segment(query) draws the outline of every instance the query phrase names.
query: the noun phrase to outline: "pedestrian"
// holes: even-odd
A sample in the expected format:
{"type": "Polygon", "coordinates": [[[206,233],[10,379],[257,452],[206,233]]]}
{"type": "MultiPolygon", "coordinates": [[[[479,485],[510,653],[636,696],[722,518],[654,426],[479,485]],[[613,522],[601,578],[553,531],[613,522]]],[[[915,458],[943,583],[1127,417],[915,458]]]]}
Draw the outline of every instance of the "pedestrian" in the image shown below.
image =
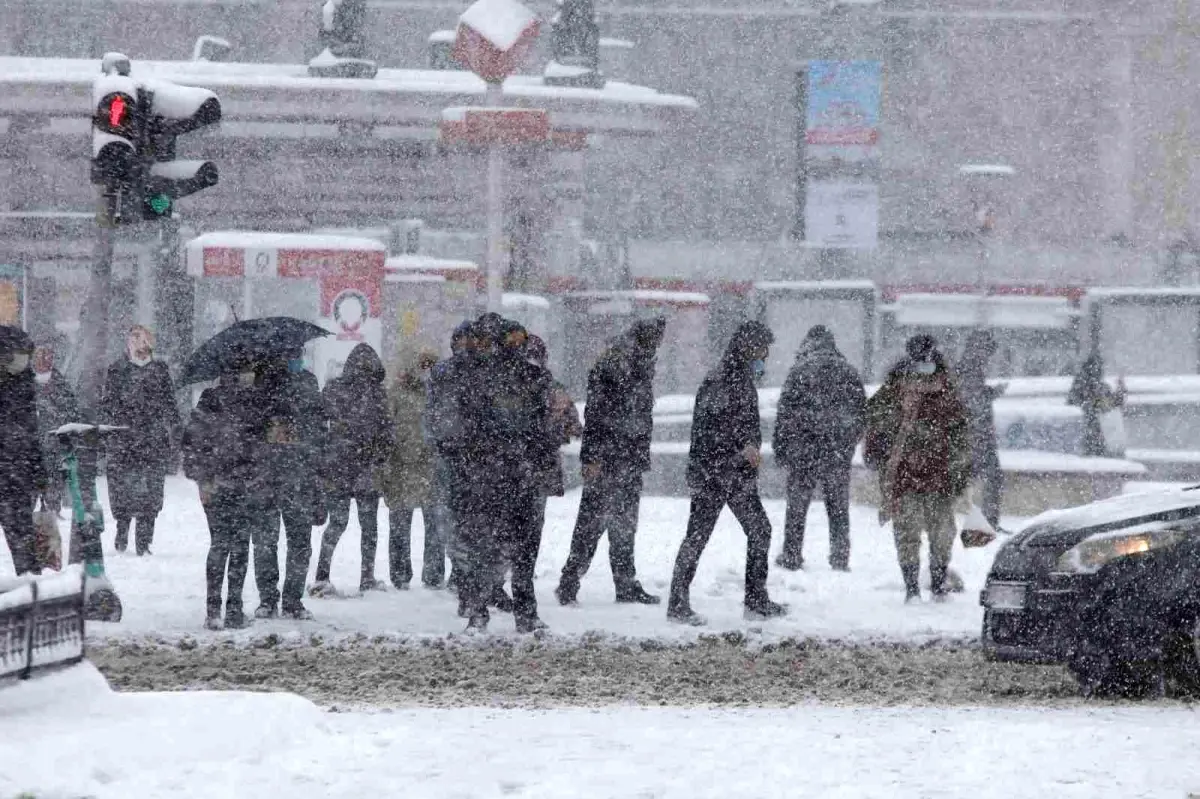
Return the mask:
{"type": "Polygon", "coordinates": [[[383,584],[376,580],[374,571],[378,536],[379,480],[382,468],[392,450],[392,426],[384,384],[385,371],[379,356],[369,344],[360,343],[349,353],[340,376],[329,381],[322,392],[324,411],[329,423],[325,487],[328,499],[329,522],[322,536],[314,584],[309,592],[315,596],[333,595],[334,591],[330,578],[332,560],[337,543],[348,525],[351,501],[356,503],[360,530],[360,592],[382,589],[383,584]]]}
{"type": "Polygon", "coordinates": [[[1125,441],[1110,440],[1104,429],[1104,420],[1106,416],[1124,407],[1127,393],[1123,377],[1118,378],[1116,392],[1104,380],[1104,365],[1102,355],[1096,350],[1084,361],[1070,388],[1067,400],[1070,405],[1078,406],[1081,410],[1084,424],[1083,455],[1093,457],[1106,457],[1119,450],[1123,452],[1125,441]]]}
{"type": "Polygon", "coordinates": [[[392,441],[384,468],[380,474],[380,486],[389,510],[389,565],[391,581],[398,589],[407,590],[413,577],[411,553],[411,534],[414,516],[420,509],[424,528],[422,568],[422,583],[426,588],[439,589],[442,585],[445,573],[446,548],[435,521],[437,511],[432,504],[433,456],[423,427],[429,396],[430,373],[437,361],[436,354],[429,351],[418,351],[404,354],[388,389],[386,399],[392,422],[392,441]]]}
{"type": "Polygon", "coordinates": [[[581,453],[583,490],[568,559],[563,568],[556,594],[561,605],[575,604],[582,577],[590,566],[601,537],[607,532],[609,539],[609,557],[617,603],[659,604],[660,598],[645,591],[636,578],[635,540],[644,473],[651,468],[650,449],[653,424],[653,386],[657,351],[663,339],[666,319],[660,317],[638,321],[597,359],[588,375],[581,453]]]}
{"type": "Polygon", "coordinates": [[[919,581],[921,533],[925,532],[929,541],[929,573],[934,601],[942,601],[950,588],[946,580],[956,528],[952,505],[966,489],[969,482],[971,459],[967,415],[946,361],[932,336],[918,335],[906,342],[906,356],[890,370],[884,383],[869,402],[865,454],[867,465],[879,471],[883,517],[891,519],[907,603],[921,601],[919,581]]]}
{"type": "Polygon", "coordinates": [[[47,479],[47,490],[39,497],[44,511],[50,511],[57,515],[61,511],[65,494],[65,483],[61,464],[65,454],[57,436],[51,434],[64,424],[82,421],[76,396],[63,375],[55,368],[55,350],[50,344],[39,344],[33,352],[32,363],[36,388],[36,399],[38,416],[39,442],[42,448],[47,479]]]}
{"type": "Polygon", "coordinates": [[[837,348],[833,334],[822,324],[809,330],[786,380],[779,399],[773,445],[775,459],[788,470],[784,544],[776,564],[793,572],[804,567],[802,551],[807,513],[816,488],[820,486],[828,519],[830,538],[829,565],[836,571],[849,571],[850,539],[850,482],[853,453],[865,426],[866,395],[861,377],[837,348]]]}
{"type": "Polygon", "coordinates": [[[1000,465],[993,404],[1006,391],[1006,384],[992,386],[987,383],[988,363],[998,348],[993,335],[987,330],[976,330],[968,336],[956,372],[960,396],[967,414],[972,461],[971,477],[983,483],[981,510],[993,528],[999,529],[1003,487],[1003,473],[1000,465]]]}
{"type": "Polygon", "coordinates": [[[0,326],[0,526],[3,530],[16,574],[40,573],[33,516],[35,496],[46,493],[48,484],[44,461],[38,437],[38,424],[34,375],[29,366],[33,347],[32,340],[19,328],[0,326]]]}
{"type": "Polygon", "coordinates": [[[246,363],[221,376],[218,385],[203,391],[183,433],[182,450],[185,475],[197,483],[210,534],[210,546],[206,561],[206,629],[215,630],[222,627],[222,589],[227,578],[228,586],[224,601],[224,628],[241,630],[251,622],[244,611],[243,590],[249,563],[252,532],[275,521],[264,503],[266,420],[260,390],[255,386],[256,376],[253,364],[246,363]]]}
{"type": "Polygon", "coordinates": [[[765,360],[775,337],[765,325],[750,320],[736,330],[718,365],[706,376],[697,394],[693,416],[687,478],[692,497],[687,530],[675,561],[667,614],[669,620],[697,626],[706,623],[690,606],[689,592],[701,555],[724,508],[727,504],[748,537],[743,605],[748,619],[766,619],[786,614],[786,606],[771,601],[766,590],[771,527],[758,493],[758,471],[761,464],[761,427],[755,382],[765,369],[765,360]]]}
{"type": "MultiPolygon", "coordinates": [[[[441,427],[439,415],[445,406],[438,403],[449,399],[452,393],[449,388],[456,374],[466,369],[472,354],[477,348],[470,321],[464,321],[457,326],[451,337],[451,357],[437,362],[431,370],[427,392],[426,408],[422,423],[426,443],[430,450],[433,466],[430,494],[430,503],[435,509],[433,522],[439,541],[451,563],[451,572],[445,583],[447,590],[457,591],[462,573],[460,551],[455,535],[456,523],[451,503],[451,485],[453,481],[453,461],[451,455],[442,451],[438,443],[437,432],[441,427]]],[[[460,605],[463,616],[466,609],[460,605]]]]}
{"type": "Polygon", "coordinates": [[[102,420],[108,424],[127,427],[127,431],[107,439],[107,473],[111,510],[116,522],[115,549],[120,552],[127,550],[130,528],[134,527],[135,549],[138,556],[150,555],[156,520],[163,507],[165,478],[174,460],[174,452],[180,438],[181,422],[174,395],[174,387],[166,364],[154,359],[154,337],[150,330],[136,324],[127,333],[125,355],[108,369],[101,409],[102,420]]]}
{"type": "MultiPolygon", "coordinates": [[[[559,448],[582,436],[584,428],[577,408],[564,385],[551,376],[549,422],[553,440],[559,448]]],[[[532,526],[536,533],[539,547],[544,523],[548,496],[565,496],[565,478],[561,452],[558,448],[547,451],[544,461],[535,471],[535,481],[539,489],[540,498],[536,505],[532,526]]],[[[530,335],[526,347],[526,356],[536,367],[549,371],[548,352],[544,340],[536,335],[530,335]]]]}
{"type": "Polygon", "coordinates": [[[459,593],[469,620],[468,631],[485,632],[489,621],[488,598],[493,594],[506,551],[512,556],[514,615],[518,632],[533,632],[546,627],[537,614],[530,549],[523,540],[530,528],[528,517],[535,505],[534,468],[554,445],[548,422],[550,375],[523,358],[523,329],[508,323],[496,314],[485,314],[474,325],[481,347],[452,389],[452,413],[439,413],[443,427],[437,436],[439,445],[454,456],[452,495],[465,571],[459,593]]]}
{"type": "Polygon", "coordinates": [[[302,351],[298,350],[261,364],[256,371],[258,398],[266,418],[262,463],[265,470],[264,484],[260,498],[265,509],[262,523],[252,534],[254,567],[260,602],[255,618],[269,619],[278,616],[298,620],[309,620],[313,616],[302,603],[311,554],[312,527],[325,523],[327,510],[322,471],[326,466],[325,451],[328,426],[316,376],[305,368],[302,351]],[[287,547],[283,584],[280,592],[278,548],[281,518],[287,547]]]}

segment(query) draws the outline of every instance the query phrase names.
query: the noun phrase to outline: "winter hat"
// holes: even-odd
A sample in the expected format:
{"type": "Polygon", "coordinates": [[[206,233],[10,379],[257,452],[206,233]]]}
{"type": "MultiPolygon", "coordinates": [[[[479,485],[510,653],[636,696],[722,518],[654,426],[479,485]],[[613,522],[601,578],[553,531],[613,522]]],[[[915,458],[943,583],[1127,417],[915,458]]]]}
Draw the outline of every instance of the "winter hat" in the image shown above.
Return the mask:
{"type": "Polygon", "coordinates": [[[774,336],[771,330],[761,322],[749,321],[742,324],[735,332],[730,342],[727,353],[745,359],[755,350],[770,346],[774,341],[774,336]]]}
{"type": "Polygon", "coordinates": [[[925,361],[933,359],[939,354],[937,350],[937,341],[932,335],[926,334],[919,334],[910,338],[905,345],[906,353],[913,361],[925,361]]]}
{"type": "Polygon", "coordinates": [[[657,316],[652,318],[638,321],[633,326],[631,331],[634,339],[639,346],[645,349],[656,349],[660,346],[664,336],[667,320],[662,316],[657,316]]]}
{"type": "Polygon", "coordinates": [[[810,342],[831,345],[835,345],[835,339],[833,335],[825,325],[819,324],[811,327],[806,334],[806,340],[810,342]]]}
{"type": "Polygon", "coordinates": [[[536,335],[530,335],[527,341],[526,348],[527,358],[541,366],[545,367],[548,361],[548,353],[546,345],[543,339],[536,335]]]}
{"type": "Polygon", "coordinates": [[[460,344],[466,339],[473,335],[472,322],[467,319],[458,325],[453,331],[450,339],[452,349],[456,344],[460,344]]]}

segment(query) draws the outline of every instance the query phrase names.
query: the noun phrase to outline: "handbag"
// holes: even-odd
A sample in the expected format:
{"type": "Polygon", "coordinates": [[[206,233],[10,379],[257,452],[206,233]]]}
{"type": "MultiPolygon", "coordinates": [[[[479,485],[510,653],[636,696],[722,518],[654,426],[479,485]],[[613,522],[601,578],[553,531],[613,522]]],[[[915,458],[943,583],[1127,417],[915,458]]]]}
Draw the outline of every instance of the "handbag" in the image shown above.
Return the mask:
{"type": "Polygon", "coordinates": [[[62,570],[62,539],[58,524],[58,517],[56,513],[46,507],[43,502],[42,510],[35,511],[33,515],[35,536],[34,543],[36,562],[41,569],[62,570]]]}
{"type": "Polygon", "coordinates": [[[996,531],[988,521],[979,506],[972,501],[967,513],[960,536],[964,548],[975,548],[987,546],[995,540],[997,536],[996,531]]]}

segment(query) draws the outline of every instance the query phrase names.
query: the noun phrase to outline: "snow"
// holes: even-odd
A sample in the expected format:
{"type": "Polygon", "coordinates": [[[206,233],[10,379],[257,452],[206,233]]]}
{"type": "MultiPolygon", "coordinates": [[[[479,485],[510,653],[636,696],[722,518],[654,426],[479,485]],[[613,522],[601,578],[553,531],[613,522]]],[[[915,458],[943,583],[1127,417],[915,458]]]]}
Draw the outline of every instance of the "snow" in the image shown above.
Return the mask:
{"type": "Polygon", "coordinates": [[[406,254],[387,257],[385,264],[385,270],[390,272],[406,270],[419,271],[446,271],[457,272],[461,271],[478,272],[477,264],[469,261],[436,258],[430,256],[406,254]]]}
{"type": "Polygon", "coordinates": [[[427,40],[428,43],[452,44],[456,41],[457,35],[456,31],[452,30],[438,30],[430,34],[427,40]]]}
{"type": "Polygon", "coordinates": [[[711,301],[709,295],[696,292],[638,289],[634,290],[586,291],[569,291],[568,296],[575,298],[609,300],[627,300],[636,303],[682,305],[708,305],[711,301]]]}
{"type": "Polygon", "coordinates": [[[387,247],[381,242],[367,238],[335,235],[326,235],[299,233],[282,233],[247,231],[216,231],[197,236],[188,242],[188,248],[201,253],[205,248],[298,250],[329,250],[377,252],[387,252],[387,247]]]}
{"type": "Polygon", "coordinates": [[[967,164],[959,167],[959,175],[969,176],[1006,177],[1014,175],[1015,171],[1010,165],[994,164],[967,164]]]}
{"type": "Polygon", "coordinates": [[[1104,299],[1143,298],[1151,299],[1162,298],[1200,298],[1200,287],[1110,287],[1090,287],[1085,296],[1088,299],[1100,300],[1104,299]]]}
{"type": "Polygon", "coordinates": [[[502,308],[506,310],[534,309],[549,310],[551,306],[550,300],[543,296],[517,293],[504,293],[502,296],[502,308]]]}
{"type": "Polygon", "coordinates": [[[112,432],[130,429],[126,426],[102,425],[98,425],[83,423],[67,423],[59,427],[52,431],[54,435],[65,435],[89,432],[112,432]]]}
{"type": "Polygon", "coordinates": [[[830,291],[835,292],[855,291],[875,293],[877,289],[875,282],[864,280],[842,280],[840,281],[764,281],[755,283],[754,288],[759,291],[766,292],[785,292],[789,291],[812,292],[830,291]]]}
{"type": "Polygon", "coordinates": [[[459,18],[460,24],[466,25],[482,36],[498,50],[504,52],[511,50],[526,31],[537,23],[537,16],[527,7],[516,0],[476,0],[459,18]]]}
{"type": "Polygon", "coordinates": [[[981,312],[990,325],[1000,328],[1012,328],[1067,329],[1078,314],[1064,297],[985,297],[976,295],[922,294],[903,294],[890,306],[897,324],[906,325],[970,327],[978,324],[981,312]]]}
{"type": "MultiPolygon", "coordinates": [[[[536,571],[540,613],[557,637],[572,640],[592,631],[619,637],[693,640],[698,634],[738,630],[768,639],[811,636],[851,640],[886,640],[976,639],[982,615],[977,600],[997,545],[965,551],[956,542],[953,566],[961,572],[968,589],[943,605],[904,606],[902,585],[890,529],[879,527],[875,508],[853,507],[851,574],[829,570],[827,524],[822,504],[814,503],[810,511],[804,554],[810,567],[796,574],[772,567],[767,585],[773,597],[792,606],[789,617],[765,624],[746,622],[742,614],[745,537],[728,511],[723,514],[701,562],[692,591],[693,606],[711,622],[706,629],[682,628],[666,621],[664,607],[615,605],[605,539],[581,585],[579,608],[561,608],[552,595],[568,552],[581,494],[575,491],[548,502],[545,535],[536,571]]],[[[312,634],[334,641],[361,634],[395,640],[442,636],[464,630],[451,594],[419,588],[341,599],[306,599],[315,622],[261,621],[243,632],[204,632],[205,557],[210,538],[194,482],[171,476],[167,483],[165,508],[158,521],[151,558],[111,552],[113,520],[106,515],[106,571],[125,604],[123,621],[88,624],[88,639],[225,639],[246,644],[274,633],[284,640],[307,641],[312,634]]],[[[636,554],[640,580],[653,593],[666,594],[674,560],[686,528],[689,501],[685,498],[645,497],[641,505],[636,554]]],[[[336,586],[352,591],[359,577],[359,528],[355,511],[333,560],[332,579],[336,586]]],[[[765,505],[774,530],[772,559],[781,547],[785,503],[768,500],[765,505]]],[[[381,541],[375,568],[377,576],[387,577],[387,545],[381,541]]],[[[415,521],[412,546],[419,568],[424,526],[415,521]]],[[[513,636],[511,617],[498,615],[493,633],[513,636]]],[[[258,603],[252,569],[243,596],[251,609],[258,603]]],[[[0,553],[0,574],[12,572],[6,547],[0,553]]],[[[381,507],[380,531],[387,530],[388,513],[381,507]]],[[[1016,530],[1021,520],[1005,519],[1002,526],[1016,530]]],[[[66,518],[60,523],[65,543],[69,538],[66,518]]],[[[314,554],[319,546],[320,527],[313,534],[314,554]]],[[[108,509],[104,480],[100,481],[102,501],[108,509]]]]}
{"type": "Polygon", "coordinates": [[[558,709],[539,711],[474,708],[325,713],[306,700],[290,694],[237,692],[113,693],[95,668],[87,664],[0,691],[0,718],[22,733],[0,747],[0,795],[192,798],[282,796],[321,799],[395,795],[399,785],[405,795],[473,797],[723,799],[733,796],[842,797],[964,797],[1007,799],[1013,796],[1102,797],[1183,797],[1200,787],[1193,756],[1200,739],[1192,710],[1173,705],[1072,707],[1067,709],[840,707],[813,704],[779,709],[648,708],[558,709]]]}
{"type": "Polygon", "coordinates": [[[1200,506],[1200,491],[1197,486],[1168,484],[1169,487],[1138,493],[1126,493],[1082,507],[1047,511],[1027,521],[1027,528],[1051,523],[1057,529],[1105,525],[1135,516],[1165,513],[1200,506]]]}
{"type": "Polygon", "coordinates": [[[56,599],[81,593],[83,573],[81,565],[69,565],[60,572],[48,572],[42,575],[6,576],[0,579],[0,609],[10,608],[29,600],[30,595],[27,591],[21,595],[27,597],[22,601],[8,595],[22,588],[28,588],[28,583],[37,582],[38,599],[56,599]]]}
{"type": "Polygon", "coordinates": [[[544,77],[555,79],[560,79],[575,78],[592,73],[593,70],[583,67],[568,65],[564,65],[554,60],[550,60],[547,64],[543,72],[544,77]]]}

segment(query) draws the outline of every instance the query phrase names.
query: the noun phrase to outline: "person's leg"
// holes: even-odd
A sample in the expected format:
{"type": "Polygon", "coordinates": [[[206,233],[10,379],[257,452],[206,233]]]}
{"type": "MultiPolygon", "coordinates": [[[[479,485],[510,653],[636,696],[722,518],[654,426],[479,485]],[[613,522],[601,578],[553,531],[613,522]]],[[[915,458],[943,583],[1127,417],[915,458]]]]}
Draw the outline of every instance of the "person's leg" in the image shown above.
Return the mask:
{"type": "Polygon", "coordinates": [[[316,584],[330,582],[331,565],[336,547],[348,525],[351,498],[347,495],[335,495],[330,497],[329,504],[329,518],[328,523],[322,535],[315,577],[316,584]]]}
{"type": "Polygon", "coordinates": [[[941,495],[931,494],[924,497],[925,528],[928,534],[930,555],[929,564],[931,585],[935,599],[943,597],[946,592],[946,578],[956,532],[956,525],[953,513],[953,497],[941,495]]]}
{"type": "Polygon", "coordinates": [[[747,486],[747,490],[739,491],[727,500],[731,510],[741,526],[747,538],[747,547],[744,602],[747,610],[769,612],[771,604],[767,593],[766,582],[768,571],[771,525],[764,509],[756,486],[747,486]]]}
{"type": "Polygon", "coordinates": [[[999,529],[1002,509],[1002,502],[1004,483],[1004,475],[999,460],[998,453],[993,449],[985,460],[982,477],[983,483],[983,493],[982,510],[986,519],[994,528],[999,529]]]}
{"type": "Polygon", "coordinates": [[[253,497],[246,492],[231,492],[233,526],[229,539],[228,582],[225,604],[225,628],[240,628],[246,625],[243,602],[243,590],[249,562],[249,553],[252,530],[262,525],[261,519],[265,512],[262,508],[256,505],[253,497]]]}
{"type": "Polygon", "coordinates": [[[360,590],[369,590],[381,587],[375,579],[375,565],[378,537],[378,511],[380,503],[380,494],[373,492],[361,492],[355,497],[361,531],[360,548],[360,590]]]}
{"type": "Polygon", "coordinates": [[[312,540],[312,514],[310,509],[304,507],[301,502],[287,503],[283,508],[282,513],[287,548],[281,606],[281,611],[293,617],[305,617],[309,615],[304,609],[302,601],[309,567],[311,562],[312,540]]]}
{"type": "Polygon", "coordinates": [[[618,602],[631,602],[645,604],[656,604],[659,599],[643,590],[636,577],[635,553],[635,542],[639,516],[642,478],[640,474],[625,475],[612,487],[608,515],[608,527],[610,562],[618,602]]]}
{"type": "Polygon", "coordinates": [[[222,590],[224,586],[227,565],[230,555],[230,541],[235,532],[235,521],[232,517],[228,496],[223,491],[217,490],[203,506],[210,534],[210,546],[206,560],[206,625],[215,625],[221,616],[222,606],[222,590]]]}
{"type": "Polygon", "coordinates": [[[411,549],[411,531],[414,508],[401,505],[389,510],[389,576],[392,583],[396,588],[403,590],[408,588],[412,578],[411,549]]]}
{"type": "Polygon", "coordinates": [[[849,570],[850,544],[850,508],[851,454],[840,454],[829,465],[821,483],[830,531],[830,548],[829,561],[832,568],[836,570],[845,571],[849,570]]]}
{"type": "Polygon", "coordinates": [[[165,473],[160,473],[156,470],[147,469],[141,477],[142,492],[140,506],[136,515],[135,538],[136,553],[140,556],[150,555],[153,542],[157,517],[163,506],[165,491],[165,473]]]}
{"type": "Polygon", "coordinates": [[[573,531],[569,556],[563,568],[556,593],[561,604],[570,604],[575,601],[582,577],[589,569],[600,539],[609,523],[608,514],[610,488],[602,477],[584,484],[576,523],[573,531]]]}
{"type": "Polygon", "coordinates": [[[257,519],[252,532],[253,555],[255,579],[260,601],[256,616],[268,618],[277,615],[280,597],[279,582],[278,546],[280,535],[280,514],[278,505],[268,500],[264,505],[263,512],[257,519]]]}
{"type": "Polygon", "coordinates": [[[36,549],[36,534],[33,522],[33,508],[27,495],[23,496],[0,496],[0,527],[4,532],[14,566],[17,575],[39,572],[36,549]]]}
{"type": "Polygon", "coordinates": [[[802,551],[807,515],[816,486],[815,475],[811,469],[801,466],[788,470],[787,485],[787,505],[785,513],[784,541],[781,553],[775,562],[781,567],[793,571],[802,568],[804,561],[802,551]]]}
{"type": "Polygon", "coordinates": [[[893,531],[898,559],[906,591],[906,601],[920,598],[919,575],[921,531],[924,524],[924,507],[920,496],[909,494],[900,498],[899,511],[893,520],[893,531]]]}
{"type": "Polygon", "coordinates": [[[690,607],[690,586],[697,570],[700,557],[713,531],[726,500],[726,495],[715,487],[705,486],[692,492],[687,530],[675,560],[669,598],[668,617],[686,620],[695,616],[690,607]]]}
{"type": "Polygon", "coordinates": [[[531,632],[545,626],[539,621],[534,579],[540,546],[546,498],[530,491],[524,496],[514,499],[513,516],[516,538],[511,554],[513,611],[518,632],[531,632]]]}
{"type": "Polygon", "coordinates": [[[129,532],[133,522],[132,516],[115,517],[116,531],[114,541],[114,547],[117,552],[125,552],[128,547],[129,532]]]}

